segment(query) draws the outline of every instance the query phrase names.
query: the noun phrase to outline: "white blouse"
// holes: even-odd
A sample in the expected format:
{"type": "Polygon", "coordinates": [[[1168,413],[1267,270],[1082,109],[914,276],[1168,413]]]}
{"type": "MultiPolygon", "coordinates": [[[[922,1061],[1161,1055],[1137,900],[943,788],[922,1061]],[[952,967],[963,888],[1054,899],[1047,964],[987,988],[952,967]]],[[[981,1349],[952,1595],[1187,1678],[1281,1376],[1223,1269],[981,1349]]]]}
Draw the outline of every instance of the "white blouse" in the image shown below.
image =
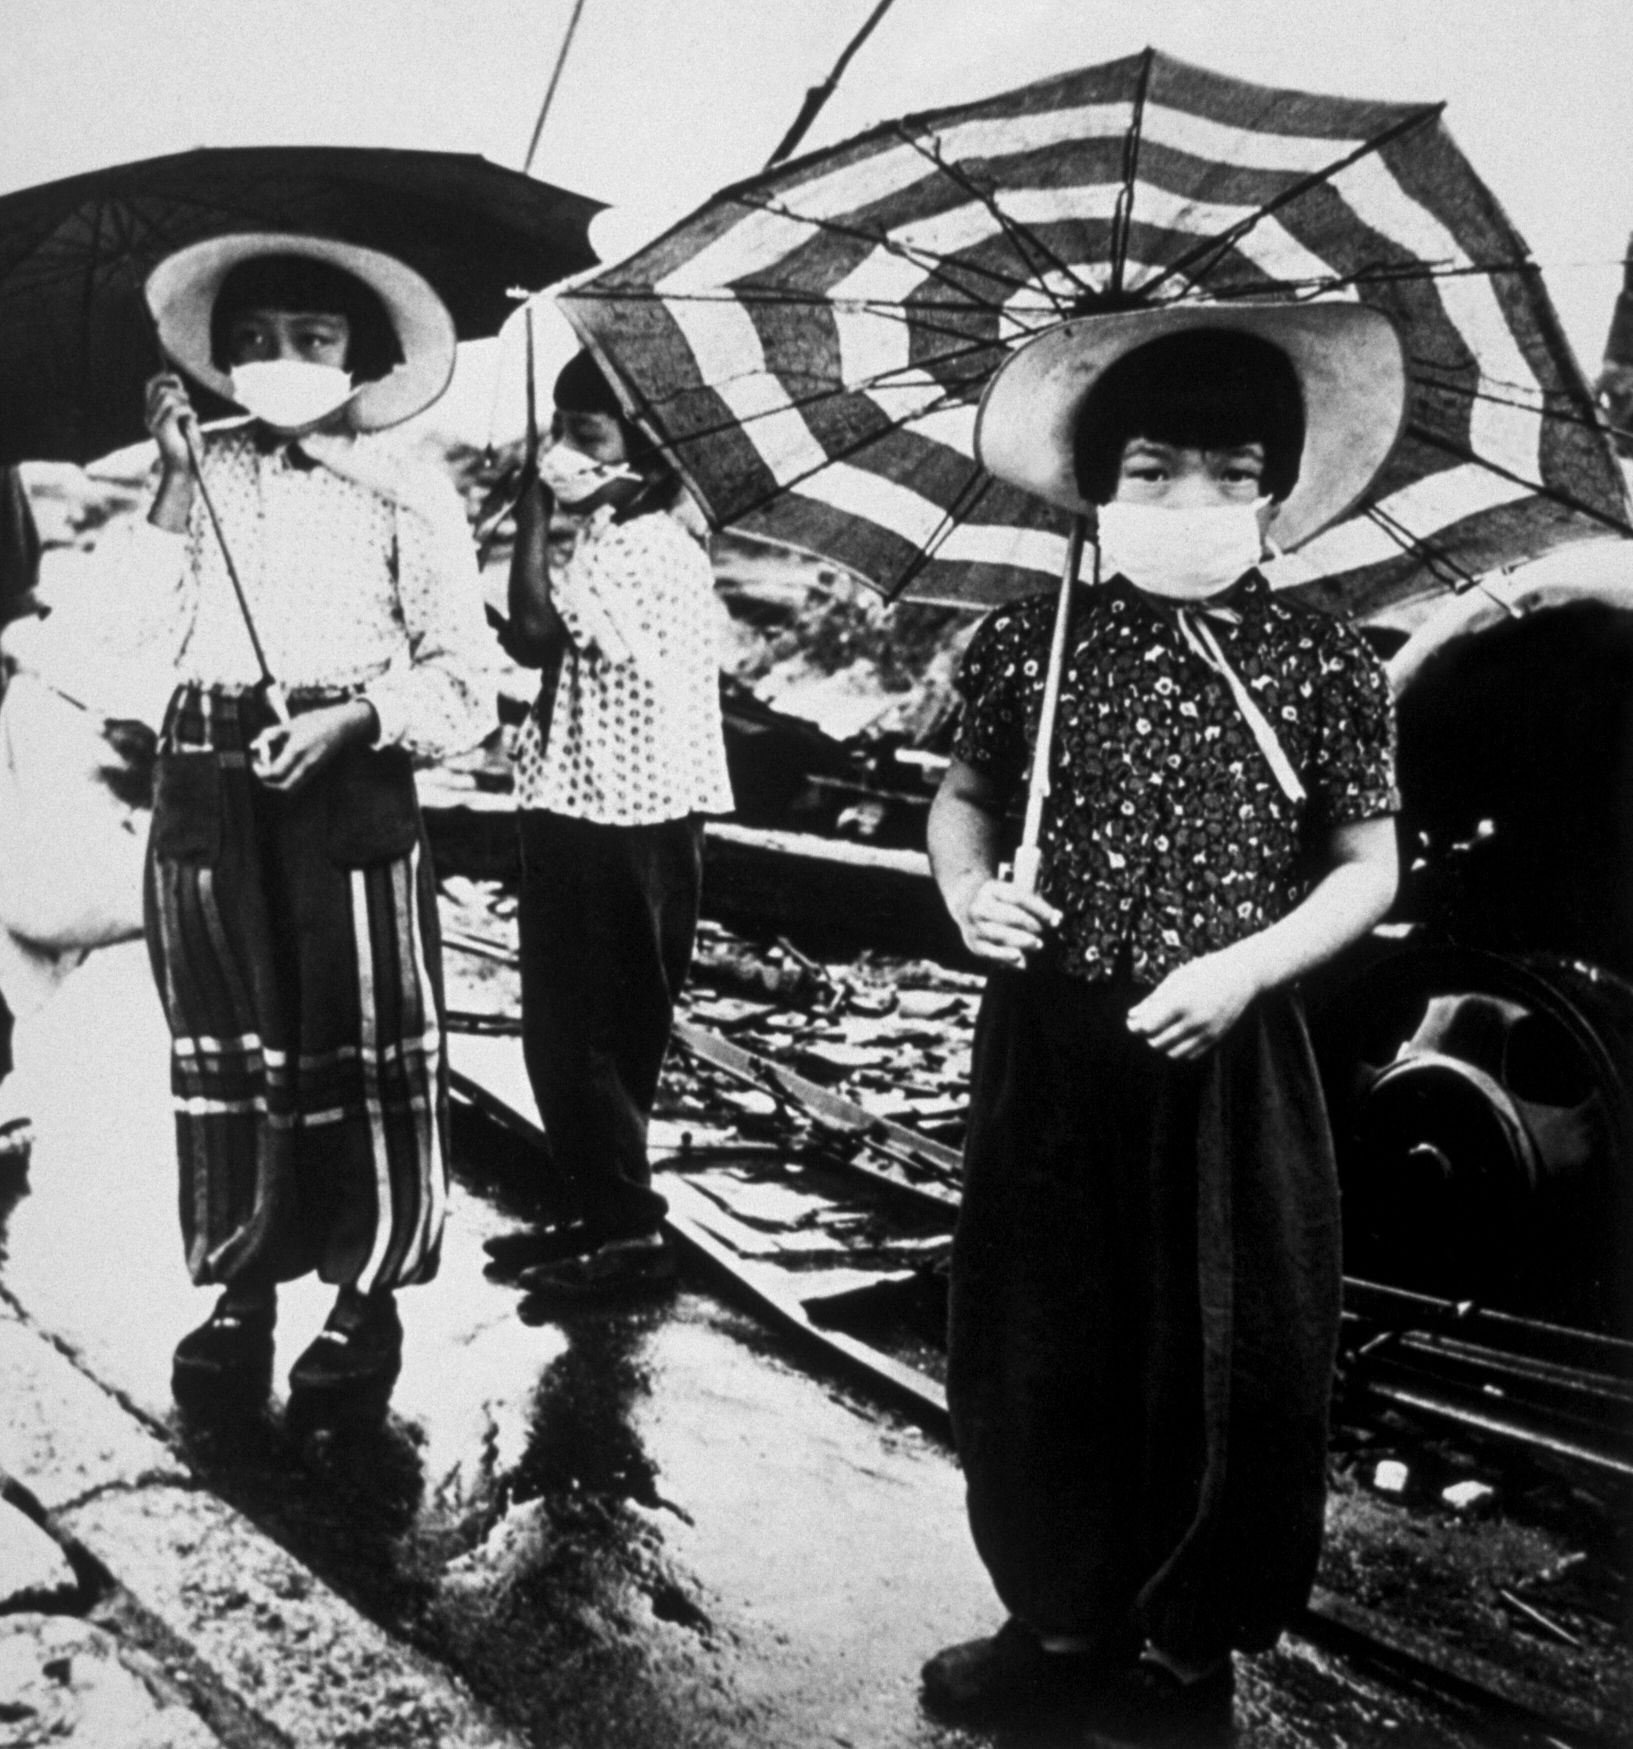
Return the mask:
{"type": "MultiPolygon", "coordinates": [[[[321,462],[295,444],[262,450],[250,426],[207,434],[204,475],[270,668],[285,689],[330,688],[353,690],[374,706],[381,744],[401,743],[426,758],[446,756],[475,746],[493,727],[492,640],[484,621],[474,551],[458,495],[445,475],[384,450],[377,439],[314,441],[321,462]]],[[[132,538],[133,575],[124,580],[149,638],[169,647],[181,679],[205,685],[255,685],[262,676],[202,494],[196,492],[186,535],[169,535],[142,521],[132,538]]]]}
{"type": "Polygon", "coordinates": [[[725,813],[733,807],[722,732],[719,696],[721,616],[705,547],[671,514],[649,513],[619,524],[605,507],[581,525],[571,555],[554,579],[553,600],[570,634],[546,733],[535,710],[520,733],[516,753],[516,804],[611,825],[653,824],[695,813],[725,813]]]}

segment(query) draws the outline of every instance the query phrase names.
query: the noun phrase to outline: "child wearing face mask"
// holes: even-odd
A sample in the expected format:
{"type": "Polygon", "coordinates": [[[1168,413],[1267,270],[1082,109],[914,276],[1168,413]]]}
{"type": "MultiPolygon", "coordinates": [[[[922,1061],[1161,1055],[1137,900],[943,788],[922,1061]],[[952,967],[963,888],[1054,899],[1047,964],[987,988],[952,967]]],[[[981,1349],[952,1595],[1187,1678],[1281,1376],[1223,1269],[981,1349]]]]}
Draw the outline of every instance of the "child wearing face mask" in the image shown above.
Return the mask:
{"type": "Polygon", "coordinates": [[[553,438],[519,507],[507,644],[514,656],[544,671],[540,694],[516,748],[516,792],[523,872],[519,911],[525,1057],[557,1181],[567,1189],[568,1210],[559,1221],[488,1241],[495,1271],[514,1272],[537,1301],[577,1301],[651,1289],[674,1273],[660,1233],[666,1201],[652,1188],[646,1130],[679,991],[690,963],[700,903],[704,816],[732,809],[719,705],[720,621],[704,527],[675,473],[628,420],[593,357],[580,352],[556,380],[553,438]],[[551,508],[568,552],[551,563],[551,508]]]}
{"type": "Polygon", "coordinates": [[[401,1361],[396,1289],[429,1280],[437,1269],[446,1192],[447,1099],[435,882],[414,790],[413,762],[473,747],[491,726],[487,644],[472,544],[453,484],[372,436],[437,400],[454,366],[454,325],[429,284],[391,257],[318,238],[240,234],[185,249],[156,268],[147,290],[165,352],[191,379],[248,411],[249,421],[200,433],[181,376],[168,372],[149,383],[146,415],[160,454],[158,486],[125,568],[147,578],[149,636],[173,655],[181,678],[162,727],[147,872],[147,925],[152,962],[170,1027],[185,1252],[194,1282],[221,1287],[214,1313],[176,1347],[172,1383],[181,1402],[205,1409],[258,1406],[270,1389],[278,1283],[314,1270],[338,1291],[330,1318],[290,1371],[291,1407],[319,1415],[383,1410],[401,1361]],[[263,657],[285,706],[281,715],[263,678],[263,657]]]}
{"type": "Polygon", "coordinates": [[[947,1717],[996,1719],[1056,1708],[1141,1744],[1229,1740],[1235,1651],[1266,1649],[1304,1604],[1322,1533],[1326,1412],[1339,1309],[1338,1203],[1332,1151],[1295,983],[1381,919],[1396,890],[1392,709],[1383,668],[1347,622],[1276,596],[1259,568],[1271,525],[1292,545],[1348,509],[1381,467],[1400,428],[1405,374],[1392,325],[1361,306],[1191,307],[1081,317],[1020,348],[990,385],[977,426],[981,459],[1001,479],[1097,521],[1095,576],[1072,603],[1036,892],[1000,871],[1006,817],[1031,761],[1056,603],[1044,595],[998,610],[977,630],[960,671],[963,712],[953,760],[932,812],[928,843],[939,888],[971,951],[992,965],[974,1049],[963,1197],[952,1263],[948,1392],[974,1538],[1010,1617],[997,1634],[941,1651],[924,1668],[924,1702],[947,1717]]]}

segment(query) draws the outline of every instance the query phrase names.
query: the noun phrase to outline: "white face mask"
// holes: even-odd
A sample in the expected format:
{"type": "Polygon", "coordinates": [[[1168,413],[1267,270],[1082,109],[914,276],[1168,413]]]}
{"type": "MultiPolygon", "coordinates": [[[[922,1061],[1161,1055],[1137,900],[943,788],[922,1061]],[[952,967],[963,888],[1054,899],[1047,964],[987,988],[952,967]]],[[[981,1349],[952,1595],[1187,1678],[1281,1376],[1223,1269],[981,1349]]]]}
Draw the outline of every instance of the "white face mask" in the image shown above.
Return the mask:
{"type": "Polygon", "coordinates": [[[1265,548],[1259,515],[1270,500],[1263,498],[1253,503],[1185,508],[1114,501],[1099,508],[1097,541],[1103,577],[1120,573],[1142,591],[1172,599],[1201,600],[1225,590],[1261,560],[1265,548]]]}
{"type": "Polygon", "coordinates": [[[236,365],[231,372],[234,399],[257,418],[280,431],[298,431],[317,424],[345,403],[355,393],[349,373],[337,367],[286,359],[280,359],[236,365]]]}
{"type": "Polygon", "coordinates": [[[620,479],[635,479],[640,476],[623,463],[599,463],[566,443],[557,442],[538,456],[538,471],[542,483],[564,507],[571,507],[586,502],[605,486],[620,479]]]}

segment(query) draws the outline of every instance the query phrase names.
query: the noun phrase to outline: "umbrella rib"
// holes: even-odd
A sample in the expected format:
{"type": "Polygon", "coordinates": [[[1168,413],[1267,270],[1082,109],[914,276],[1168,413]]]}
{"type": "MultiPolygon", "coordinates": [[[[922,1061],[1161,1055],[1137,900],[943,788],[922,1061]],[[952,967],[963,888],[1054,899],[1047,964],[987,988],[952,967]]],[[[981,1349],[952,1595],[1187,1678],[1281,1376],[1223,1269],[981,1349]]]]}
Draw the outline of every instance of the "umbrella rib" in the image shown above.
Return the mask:
{"type": "Polygon", "coordinates": [[[977,464],[929,537],[916,552],[893,583],[883,591],[885,602],[894,604],[935,559],[941,548],[960,524],[970,517],[994,483],[993,477],[977,464]]]}
{"type": "MultiPolygon", "coordinates": [[[[81,309],[79,355],[81,359],[89,357],[97,272],[102,258],[102,240],[104,223],[107,215],[107,203],[99,197],[96,202],[91,227],[89,252],[81,281],[84,291],[81,309]]],[[[76,441],[84,439],[84,432],[81,428],[76,434],[76,441]]],[[[159,361],[162,369],[167,363],[161,355],[159,361]]],[[[75,403],[80,400],[76,383],[75,403]]]]}
{"type": "Polygon", "coordinates": [[[1131,121],[1123,142],[1123,180],[1114,204],[1112,216],[1110,294],[1117,299],[1122,295],[1143,127],[1143,119],[1155,55],[1154,49],[1148,45],[1143,51],[1134,94],[1131,121]]]}
{"type": "Polygon", "coordinates": [[[1504,273],[1537,272],[1536,263],[1522,259],[1488,264],[1472,263],[1461,265],[1420,262],[1395,267],[1369,266],[1352,272],[1271,280],[1237,286],[1210,286],[1199,294],[1214,302],[1247,301],[1268,296],[1283,296],[1293,291],[1311,298],[1347,287],[1434,281],[1459,277],[1490,276],[1504,273]]]}
{"type": "Polygon", "coordinates": [[[1405,429],[1416,439],[1441,452],[1462,461],[1476,464],[1497,476],[1586,517],[1620,534],[1633,536],[1633,525],[1605,512],[1546,482],[1531,481],[1466,447],[1457,444],[1410,421],[1405,429]]]}
{"type": "MultiPolygon", "coordinates": [[[[725,287],[694,291],[661,290],[652,285],[601,288],[584,285],[556,299],[561,303],[587,302],[734,303],[870,312],[910,320],[901,301],[884,298],[838,297],[746,282],[737,288],[725,287]]],[[[969,299],[941,300],[915,298],[912,310],[939,309],[968,312],[971,306],[969,299]]]]}
{"type": "Polygon", "coordinates": [[[1435,548],[1429,540],[1415,535],[1390,513],[1377,506],[1371,506],[1363,513],[1404,552],[1424,565],[1436,581],[1458,593],[1459,580],[1464,587],[1474,587],[1478,579],[1462,568],[1446,551],[1435,548]]]}
{"type": "Polygon", "coordinates": [[[1537,273],[1537,263],[1523,258],[1487,263],[1472,262],[1463,264],[1420,262],[1396,265],[1375,264],[1349,273],[1336,273],[1331,276],[1276,283],[1307,286],[1317,291],[1338,289],[1342,287],[1494,275],[1501,273],[1537,273]]]}
{"type": "Polygon", "coordinates": [[[941,152],[939,137],[930,148],[898,122],[897,131],[903,140],[944,174],[958,187],[976,199],[997,223],[1028,271],[1028,284],[1036,284],[1050,300],[1057,314],[1064,314],[1069,307],[1035,274],[1034,265],[1027,257],[1028,249],[1035,250],[1046,264],[1065,276],[1081,295],[1089,295],[1093,288],[1080,278],[1063,258],[1034,233],[1002,210],[995,190],[984,188],[962,169],[949,162],[941,152]]]}
{"type": "MultiPolygon", "coordinates": [[[[867,378],[826,386],[779,406],[744,415],[736,415],[716,426],[698,429],[674,441],[689,442],[742,428],[753,422],[849,395],[887,386],[895,379],[916,370],[924,370],[931,366],[951,363],[992,349],[993,343],[983,342],[913,361],[867,378]]],[[[643,397],[641,406],[655,415],[659,409],[693,391],[683,388],[660,398],[643,397]]],[[[735,382],[753,380],[762,373],[745,370],[737,376],[718,379],[700,386],[714,394],[735,382]]],[[[979,369],[948,385],[949,389],[963,389],[984,380],[989,372],[979,369]]]]}
{"type": "MultiPolygon", "coordinates": [[[[918,313],[924,309],[971,313],[971,302],[915,302],[911,314],[900,304],[885,300],[823,298],[819,295],[776,294],[760,295],[757,288],[748,288],[740,294],[727,289],[692,293],[669,293],[647,288],[598,294],[600,301],[619,303],[649,302],[664,305],[671,303],[721,304],[730,306],[811,309],[867,314],[897,323],[911,331],[967,340],[968,329],[922,319],[918,313]]],[[[975,305],[996,317],[1016,322],[1015,311],[1006,312],[997,306],[975,305]]],[[[995,346],[1002,343],[995,340],[980,344],[995,346]]]]}
{"type": "Polygon", "coordinates": [[[1598,418],[1586,416],[1574,407],[1550,408],[1544,404],[1547,394],[1565,395],[1565,390],[1537,391],[1542,401],[1521,398],[1527,391],[1527,385],[1502,379],[1489,379],[1498,386],[1515,391],[1513,395],[1496,394],[1490,390],[1432,376],[1425,370],[1414,364],[1413,379],[1438,392],[1516,410],[1543,421],[1567,424],[1594,431],[1606,429],[1598,418]]]}
{"type": "MultiPolygon", "coordinates": [[[[814,392],[798,400],[790,400],[784,405],[728,418],[714,425],[701,426],[684,434],[666,435],[667,446],[677,451],[738,431],[746,431],[753,425],[794,412],[800,412],[857,392],[850,386],[814,392]]],[[[895,422],[903,425],[943,408],[959,398],[957,393],[976,383],[984,381],[988,373],[980,372],[963,379],[929,405],[895,422]]],[[[658,424],[658,413],[664,402],[645,401],[642,406],[658,424]]]]}
{"type": "Polygon", "coordinates": [[[822,462],[786,480],[779,481],[769,490],[735,512],[730,520],[735,522],[753,514],[837,463],[849,460],[874,444],[941,410],[953,401],[954,396],[944,395],[911,415],[891,424],[885,430],[868,433],[840,450],[825,454],[822,462]]]}
{"type": "MultiPolygon", "coordinates": [[[[835,219],[804,215],[778,202],[751,199],[739,192],[729,197],[740,204],[786,220],[870,244],[904,260],[980,307],[997,310],[1001,306],[978,296],[945,273],[943,261],[882,234],[859,226],[846,225],[835,219]]],[[[961,270],[993,281],[1011,291],[1030,289],[1030,283],[974,263],[960,263],[961,270]]]]}
{"type": "Polygon", "coordinates": [[[1211,261],[1216,264],[1231,248],[1266,218],[1308,193],[1312,189],[1327,183],[1366,156],[1373,155],[1411,131],[1441,117],[1445,104],[1424,105],[1329,165],[1305,175],[1243,219],[1230,226],[1218,236],[1208,238],[1136,289],[1144,300],[1169,279],[1182,274],[1196,284],[1211,269],[1205,265],[1193,273],[1196,264],[1211,261]]]}
{"type": "MultiPolygon", "coordinates": [[[[753,424],[837,399],[855,391],[847,386],[808,395],[804,399],[743,416],[735,416],[681,435],[665,434],[663,446],[678,456],[684,451],[732,432],[745,431],[753,424]]],[[[925,406],[891,422],[884,431],[870,433],[846,450],[824,456],[824,461],[790,481],[782,482],[738,514],[744,515],[770,501],[782,491],[809,478],[837,460],[843,460],[875,441],[953,404],[970,385],[986,380],[987,371],[975,372],[925,406]]],[[[651,411],[654,425],[658,423],[655,412],[661,403],[643,402],[642,407],[651,411]]]]}

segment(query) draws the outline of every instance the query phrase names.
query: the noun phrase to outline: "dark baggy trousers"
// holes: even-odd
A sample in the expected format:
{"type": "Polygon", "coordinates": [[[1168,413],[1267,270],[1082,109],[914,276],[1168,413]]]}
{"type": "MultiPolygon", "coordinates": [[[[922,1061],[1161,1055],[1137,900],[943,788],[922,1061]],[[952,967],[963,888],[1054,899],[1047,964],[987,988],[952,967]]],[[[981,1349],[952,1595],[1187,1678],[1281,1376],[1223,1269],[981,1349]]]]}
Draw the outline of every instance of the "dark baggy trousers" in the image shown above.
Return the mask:
{"type": "Polygon", "coordinates": [[[1126,1031],[1125,1014],[1142,992],[1037,971],[992,978],[976,1031],[964,1193],[952,1264],[949,1397],[975,1543],[1007,1608],[1045,1633],[1079,1633],[1110,1650],[1138,1634],[1187,1659],[1267,1647],[1301,1608],[1313,1577],[1323,1527],[1327,1410],[1339,1319],[1340,1259],[1336,1173],[1319,1085],[1297,998],[1285,993],[1258,1001],[1206,1061],[1175,1065],[1126,1031]]]}
{"type": "Polygon", "coordinates": [[[148,948],[170,1029],[183,1236],[196,1283],[293,1278],[316,1268],[327,1282],[370,1292],[428,1280],[436,1272],[446,1200],[447,1099],[435,885],[406,752],[349,749],[292,797],[265,788],[249,769],[248,744],[272,716],[257,692],[182,687],[172,702],[161,739],[146,879],[148,948]]]}
{"type": "Polygon", "coordinates": [[[570,1186],[576,1211],[608,1238],[656,1232],[668,1205],[652,1187],[646,1132],[678,995],[691,962],[701,894],[703,824],[699,815],[639,827],[602,825],[538,809],[519,813],[523,874],[518,913],[526,1064],[554,1162],[570,1186]]]}

